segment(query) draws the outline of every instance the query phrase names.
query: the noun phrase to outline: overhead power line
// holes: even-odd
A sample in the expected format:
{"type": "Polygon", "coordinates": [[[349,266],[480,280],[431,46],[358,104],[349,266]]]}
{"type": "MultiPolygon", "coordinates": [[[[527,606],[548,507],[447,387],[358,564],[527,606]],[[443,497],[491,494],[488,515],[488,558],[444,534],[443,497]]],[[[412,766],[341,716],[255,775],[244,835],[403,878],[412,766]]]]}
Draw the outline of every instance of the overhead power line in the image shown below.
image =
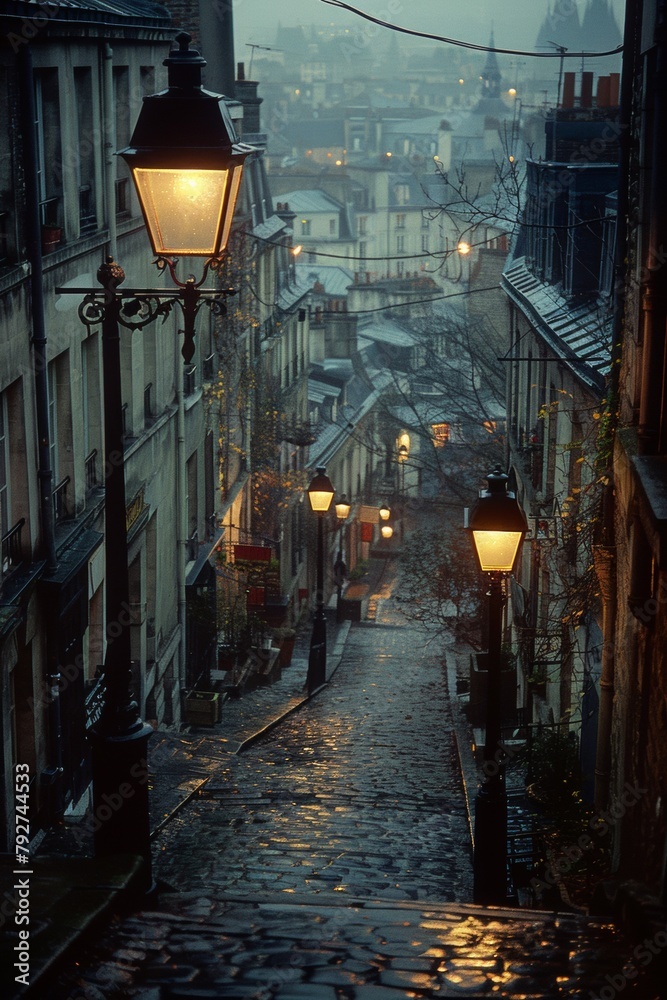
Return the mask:
{"type": "Polygon", "coordinates": [[[441,42],[464,48],[481,52],[494,52],[500,54],[538,58],[594,58],[620,54],[623,50],[623,45],[610,50],[600,51],[563,51],[561,46],[560,51],[548,52],[540,52],[510,49],[472,43],[397,25],[376,17],[340,0],[321,0],[321,2],[346,10],[368,21],[391,30],[413,36],[441,42]]]}

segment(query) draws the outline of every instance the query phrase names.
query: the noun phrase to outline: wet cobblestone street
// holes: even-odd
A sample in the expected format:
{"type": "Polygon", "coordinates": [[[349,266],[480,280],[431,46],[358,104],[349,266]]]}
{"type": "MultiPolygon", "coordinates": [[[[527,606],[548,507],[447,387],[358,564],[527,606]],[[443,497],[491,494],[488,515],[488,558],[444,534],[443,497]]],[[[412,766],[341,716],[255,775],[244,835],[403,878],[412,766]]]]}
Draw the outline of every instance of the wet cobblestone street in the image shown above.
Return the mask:
{"type": "MultiPolygon", "coordinates": [[[[239,728],[226,738],[192,736],[185,743],[193,794],[154,839],[154,873],[160,889],[141,912],[115,919],[39,996],[45,1000],[185,1000],[190,997],[229,1000],[398,1000],[402,998],[585,998],[657,1000],[659,992],[632,963],[632,946],[611,923],[576,915],[478,907],[471,905],[472,871],[469,829],[446,672],[437,646],[401,615],[392,578],[387,580],[371,604],[373,620],[351,627],[341,663],[328,686],[260,739],[237,753],[239,728]]],[[[164,759],[183,759],[177,741],[162,744],[164,759]]]]}
{"type": "Polygon", "coordinates": [[[354,627],[347,641],[345,656],[329,688],[262,741],[217,767],[200,795],[169,826],[156,843],[156,876],[176,888],[213,885],[221,889],[327,894],[337,892],[360,898],[470,900],[470,843],[462,787],[448,703],[446,675],[436,651],[424,648],[423,635],[405,624],[379,621],[354,627]]]}

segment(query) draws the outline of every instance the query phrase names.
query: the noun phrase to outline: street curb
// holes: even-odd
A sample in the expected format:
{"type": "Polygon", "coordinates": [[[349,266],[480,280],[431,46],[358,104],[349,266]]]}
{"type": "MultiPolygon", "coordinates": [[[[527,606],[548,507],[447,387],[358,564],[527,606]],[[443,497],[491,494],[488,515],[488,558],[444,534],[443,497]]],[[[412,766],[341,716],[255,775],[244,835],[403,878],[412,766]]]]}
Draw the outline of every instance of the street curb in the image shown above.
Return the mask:
{"type": "Polygon", "coordinates": [[[249,748],[255,743],[274,729],[290,716],[299,710],[322,691],[327,688],[340,663],[351,625],[351,621],[343,621],[339,627],[330,661],[331,665],[326,681],[312,692],[293,704],[285,708],[279,715],[253,734],[248,737],[240,743],[233,755],[239,755],[249,748]]]}

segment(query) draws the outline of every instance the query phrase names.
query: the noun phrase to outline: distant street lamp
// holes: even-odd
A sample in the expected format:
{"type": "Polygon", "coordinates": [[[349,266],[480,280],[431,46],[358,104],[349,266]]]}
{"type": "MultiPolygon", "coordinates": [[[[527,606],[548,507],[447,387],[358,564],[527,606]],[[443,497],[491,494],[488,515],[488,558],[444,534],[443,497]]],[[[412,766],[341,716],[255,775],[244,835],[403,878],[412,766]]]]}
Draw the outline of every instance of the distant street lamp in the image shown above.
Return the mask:
{"type": "Polygon", "coordinates": [[[334,579],[336,584],[337,594],[337,617],[340,612],[340,602],[342,595],[342,590],[347,574],[347,568],[343,556],[343,526],[349,515],[351,510],[351,504],[347,499],[346,495],[343,493],[335,504],[335,510],[339,525],[339,539],[337,557],[334,566],[334,579]]]}
{"type": "Polygon", "coordinates": [[[389,520],[391,512],[389,507],[385,504],[381,504],[383,505],[379,509],[379,515],[380,521],[385,522],[389,520]]]}
{"type": "Polygon", "coordinates": [[[352,504],[347,499],[346,495],[344,494],[336,501],[335,506],[336,516],[340,523],[341,530],[344,522],[348,517],[350,513],[352,504]]]}
{"type": "Polygon", "coordinates": [[[502,712],[501,697],[501,662],[503,581],[513,570],[527,527],[525,515],[512,492],[507,491],[508,476],[497,466],[487,477],[488,488],[482,492],[469,514],[467,526],[471,533],[479,568],[489,577],[489,627],[484,765],[485,778],[475,798],[474,855],[474,902],[485,905],[507,903],[507,803],[504,768],[500,757],[502,712]]]}
{"type": "Polygon", "coordinates": [[[324,608],[324,516],[330,507],[335,491],[330,479],[326,475],[326,469],[319,466],[307,490],[312,511],[317,515],[317,559],[316,602],[311,639],[307,680],[307,686],[309,694],[326,682],[326,620],[324,608]]]}
{"type": "Polygon", "coordinates": [[[164,64],[168,67],[168,90],[145,98],[129,148],[120,153],[130,165],[158,267],[168,268],[177,288],[118,290],[126,275],[110,256],[96,274],[102,288],[58,288],[58,294],[84,294],[78,312],[86,327],[101,326],[104,388],[106,653],[102,674],[103,702],[100,717],[89,733],[92,749],[93,813],[96,818],[95,855],[136,854],[145,858],[145,885],[152,883],[146,756],[151,727],[143,723],[132,693],[128,565],[120,352],[120,326],[134,331],[167,314],[177,302],[184,315],[183,359],[189,363],[194,351],[194,321],[202,302],[214,312],[223,313],[222,298],[232,290],[200,289],[210,268],[219,266],[230,232],[244,161],[253,148],[236,142],[233,125],[223,98],[201,89],[201,69],[206,63],[196,50],[189,49],[190,36],[182,32],[176,38],[179,48],[171,51],[164,64]],[[201,281],[180,282],[175,276],[176,259],[168,255],[207,257],[201,281]]]}

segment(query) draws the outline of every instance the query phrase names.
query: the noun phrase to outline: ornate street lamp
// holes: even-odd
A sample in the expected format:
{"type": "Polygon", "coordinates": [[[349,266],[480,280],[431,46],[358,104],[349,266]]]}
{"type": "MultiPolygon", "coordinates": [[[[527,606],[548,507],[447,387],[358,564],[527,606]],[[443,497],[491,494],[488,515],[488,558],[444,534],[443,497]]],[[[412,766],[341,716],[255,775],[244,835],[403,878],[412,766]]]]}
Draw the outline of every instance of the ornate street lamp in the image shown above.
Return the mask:
{"type": "Polygon", "coordinates": [[[201,90],[201,67],[206,64],[197,51],[189,49],[190,36],[182,32],[176,39],[178,46],[163,63],[168,67],[168,90],[146,98],[129,148],[121,152],[131,168],[159,269],[168,268],[178,288],[118,290],[125,276],[121,267],[109,257],[96,273],[102,289],[58,288],[57,293],[85,295],[78,311],[82,322],[89,327],[101,326],[104,388],[106,655],[102,673],[103,701],[100,717],[89,733],[92,747],[93,812],[96,819],[95,850],[97,857],[125,853],[143,856],[146,888],[152,883],[148,797],[147,745],[152,729],[142,721],[132,690],[127,537],[119,327],[139,330],[158,317],[165,317],[177,302],[185,318],[182,355],[188,363],[194,351],[194,320],[203,301],[216,313],[224,312],[223,297],[232,293],[232,289],[200,289],[210,267],[218,267],[230,233],[243,162],[253,148],[236,143],[232,123],[222,97],[201,90]],[[168,254],[207,257],[202,278],[180,282],[175,276],[176,259],[168,254]]]}
{"type": "Polygon", "coordinates": [[[308,488],[308,496],[312,511],[317,515],[317,563],[316,602],[311,639],[307,680],[309,694],[326,682],[326,620],[324,610],[324,517],[330,507],[335,491],[330,479],[326,475],[326,469],[319,466],[308,488]]]}
{"type": "Polygon", "coordinates": [[[335,507],[336,516],[339,523],[339,539],[337,556],[334,565],[334,580],[336,585],[337,597],[337,619],[340,615],[340,604],[342,595],[342,591],[347,575],[347,567],[343,557],[343,530],[344,524],[349,516],[352,505],[347,499],[346,494],[342,494],[336,502],[335,507]]]}
{"type": "Polygon", "coordinates": [[[231,117],[222,97],[202,89],[201,72],[206,62],[197,51],[189,48],[191,37],[184,32],[175,37],[180,48],[172,51],[165,62],[169,71],[167,91],[145,97],[129,146],[120,153],[130,167],[153,249],[157,255],[219,257],[227,245],[244,162],[252,147],[237,142],[231,117]]]}
{"type": "Polygon", "coordinates": [[[507,902],[507,803],[504,769],[500,760],[502,711],[501,694],[501,662],[503,581],[513,570],[527,527],[526,517],[514,494],[507,490],[508,477],[498,465],[487,477],[488,488],[482,491],[468,518],[467,528],[471,532],[475,554],[480,568],[489,577],[489,634],[487,668],[486,722],[484,753],[484,780],[475,798],[474,888],[474,902],[486,905],[491,904],[501,905],[507,902]]]}

